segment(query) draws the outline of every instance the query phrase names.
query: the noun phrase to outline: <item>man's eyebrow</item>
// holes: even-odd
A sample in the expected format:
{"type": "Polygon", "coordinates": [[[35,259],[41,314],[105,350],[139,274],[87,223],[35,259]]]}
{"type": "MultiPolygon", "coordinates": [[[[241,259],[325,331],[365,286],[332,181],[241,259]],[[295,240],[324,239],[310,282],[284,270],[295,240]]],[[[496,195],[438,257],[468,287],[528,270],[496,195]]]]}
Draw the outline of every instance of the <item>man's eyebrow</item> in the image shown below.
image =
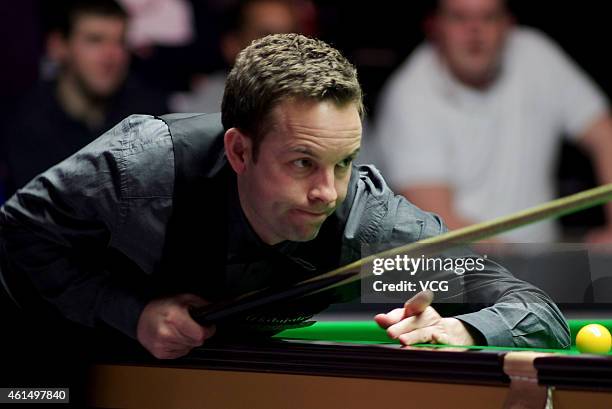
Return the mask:
{"type": "Polygon", "coordinates": [[[355,157],[359,154],[360,150],[360,148],[358,148],[354,150],[351,154],[347,155],[347,157],[355,157]]]}
{"type": "Polygon", "coordinates": [[[290,152],[293,152],[305,154],[311,156],[316,156],[312,150],[307,147],[303,146],[297,146],[289,149],[290,152]]]}
{"type": "Polygon", "coordinates": [[[349,159],[354,160],[358,155],[360,151],[360,148],[355,149],[352,153],[345,155],[343,160],[349,159]]]}
{"type": "MultiPolygon", "coordinates": [[[[297,146],[290,149],[288,151],[293,152],[305,154],[314,157],[318,156],[312,151],[312,150],[307,147],[303,146],[297,146]]],[[[359,153],[361,148],[357,148],[351,153],[345,156],[346,158],[351,157],[356,157],[359,153]]]]}

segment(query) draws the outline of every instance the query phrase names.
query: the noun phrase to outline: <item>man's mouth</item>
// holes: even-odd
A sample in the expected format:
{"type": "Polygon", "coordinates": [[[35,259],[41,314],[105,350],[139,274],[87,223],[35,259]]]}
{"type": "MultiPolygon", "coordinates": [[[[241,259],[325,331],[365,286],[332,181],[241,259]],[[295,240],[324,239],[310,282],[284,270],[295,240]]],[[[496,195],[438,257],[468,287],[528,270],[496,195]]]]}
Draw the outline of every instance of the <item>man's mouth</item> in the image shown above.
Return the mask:
{"type": "Polygon", "coordinates": [[[324,218],[328,216],[331,212],[330,210],[320,211],[316,211],[300,209],[295,209],[294,211],[301,215],[308,217],[315,218],[324,218]]]}

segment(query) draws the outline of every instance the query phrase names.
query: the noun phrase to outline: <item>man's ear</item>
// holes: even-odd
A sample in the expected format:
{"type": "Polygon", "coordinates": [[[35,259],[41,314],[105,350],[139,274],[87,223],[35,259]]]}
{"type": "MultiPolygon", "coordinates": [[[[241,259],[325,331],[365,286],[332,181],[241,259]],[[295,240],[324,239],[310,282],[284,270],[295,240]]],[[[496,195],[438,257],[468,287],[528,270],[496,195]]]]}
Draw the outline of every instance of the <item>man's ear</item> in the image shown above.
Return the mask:
{"type": "Polygon", "coordinates": [[[68,41],[65,36],[61,33],[56,30],[51,32],[47,35],[46,42],[46,46],[47,54],[50,60],[58,64],[63,63],[68,53],[68,41]]]}
{"type": "Polygon", "coordinates": [[[229,162],[236,174],[242,174],[252,161],[252,140],[237,128],[230,128],[225,132],[224,139],[225,152],[229,162]]]}

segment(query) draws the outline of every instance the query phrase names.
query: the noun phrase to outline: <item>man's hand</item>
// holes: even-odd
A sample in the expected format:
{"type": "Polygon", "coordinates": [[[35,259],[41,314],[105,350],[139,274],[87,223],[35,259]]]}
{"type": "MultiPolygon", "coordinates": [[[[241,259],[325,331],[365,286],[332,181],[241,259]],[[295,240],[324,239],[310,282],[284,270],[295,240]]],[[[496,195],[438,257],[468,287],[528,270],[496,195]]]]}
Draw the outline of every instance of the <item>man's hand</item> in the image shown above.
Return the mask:
{"type": "Polygon", "coordinates": [[[387,330],[387,334],[394,339],[398,339],[404,345],[410,345],[418,343],[433,343],[455,345],[474,345],[474,339],[461,321],[455,318],[442,318],[430,304],[433,300],[433,293],[429,291],[422,291],[406,302],[404,308],[397,308],[386,314],[378,314],[374,320],[383,328],[387,330]]]}
{"type": "Polygon", "coordinates": [[[189,313],[189,307],[202,307],[208,303],[199,297],[192,294],[181,294],[172,297],[156,299],[148,303],[139,317],[137,328],[137,339],[152,355],[159,359],[174,359],[185,355],[195,347],[202,345],[204,341],[214,335],[215,327],[202,327],[192,319],[189,313]]]}

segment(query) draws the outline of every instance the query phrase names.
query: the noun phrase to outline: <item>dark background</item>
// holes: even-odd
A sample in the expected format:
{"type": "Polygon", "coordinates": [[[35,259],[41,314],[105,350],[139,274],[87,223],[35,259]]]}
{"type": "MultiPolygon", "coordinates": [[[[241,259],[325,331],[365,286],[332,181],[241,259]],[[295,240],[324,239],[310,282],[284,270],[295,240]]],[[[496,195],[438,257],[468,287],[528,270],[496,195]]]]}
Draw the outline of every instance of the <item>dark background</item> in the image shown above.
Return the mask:
{"type": "MultiPolygon", "coordinates": [[[[382,85],[393,71],[423,39],[422,20],[431,4],[429,0],[402,2],[384,0],[372,2],[328,1],[315,0],[319,13],[319,37],[343,51],[358,68],[365,95],[366,106],[370,119],[375,120],[377,98],[382,85]]],[[[519,23],[540,29],[556,41],[599,85],[608,96],[612,96],[612,62],[607,45],[612,30],[605,2],[555,2],[551,0],[527,1],[514,0],[509,3],[519,23]]],[[[36,80],[40,71],[40,58],[44,52],[44,32],[62,10],[62,0],[22,0],[18,2],[5,2],[0,7],[0,36],[4,43],[0,77],[0,121],[5,122],[17,100],[36,80]]],[[[217,0],[213,1],[192,0],[198,37],[192,46],[179,50],[160,50],[156,60],[156,71],[167,72],[170,83],[166,87],[185,90],[192,74],[200,72],[212,72],[224,66],[216,46],[222,21],[222,11],[229,2],[217,0]]],[[[595,183],[589,161],[577,148],[565,145],[560,151],[559,194],[566,194],[588,188],[595,183]]],[[[600,208],[566,217],[563,222],[570,227],[596,225],[602,222],[604,216],[600,208]]],[[[137,59],[133,65],[139,67],[137,59]]],[[[0,166],[1,179],[3,170],[0,166]]]]}
{"type": "MultiPolygon", "coordinates": [[[[387,0],[372,2],[354,2],[334,0],[315,0],[319,13],[319,27],[320,37],[343,51],[358,68],[366,95],[366,100],[370,115],[375,116],[375,104],[379,89],[389,75],[423,39],[421,20],[432,3],[428,0],[419,0],[403,3],[387,0]]],[[[547,0],[532,2],[514,0],[509,3],[519,23],[538,28],[550,36],[573,58],[583,67],[609,96],[612,92],[611,59],[605,43],[612,31],[605,2],[560,3],[547,0]]],[[[0,95],[3,105],[11,107],[7,97],[17,97],[36,80],[39,70],[39,60],[44,51],[43,39],[44,31],[62,11],[63,0],[22,0],[18,2],[6,2],[0,6],[0,37],[4,41],[1,75],[2,86],[0,95]]],[[[223,65],[216,46],[225,1],[191,0],[194,7],[198,38],[195,45],[189,48],[190,57],[181,57],[184,66],[180,69],[186,73],[201,71],[210,73],[223,65]]]]}

